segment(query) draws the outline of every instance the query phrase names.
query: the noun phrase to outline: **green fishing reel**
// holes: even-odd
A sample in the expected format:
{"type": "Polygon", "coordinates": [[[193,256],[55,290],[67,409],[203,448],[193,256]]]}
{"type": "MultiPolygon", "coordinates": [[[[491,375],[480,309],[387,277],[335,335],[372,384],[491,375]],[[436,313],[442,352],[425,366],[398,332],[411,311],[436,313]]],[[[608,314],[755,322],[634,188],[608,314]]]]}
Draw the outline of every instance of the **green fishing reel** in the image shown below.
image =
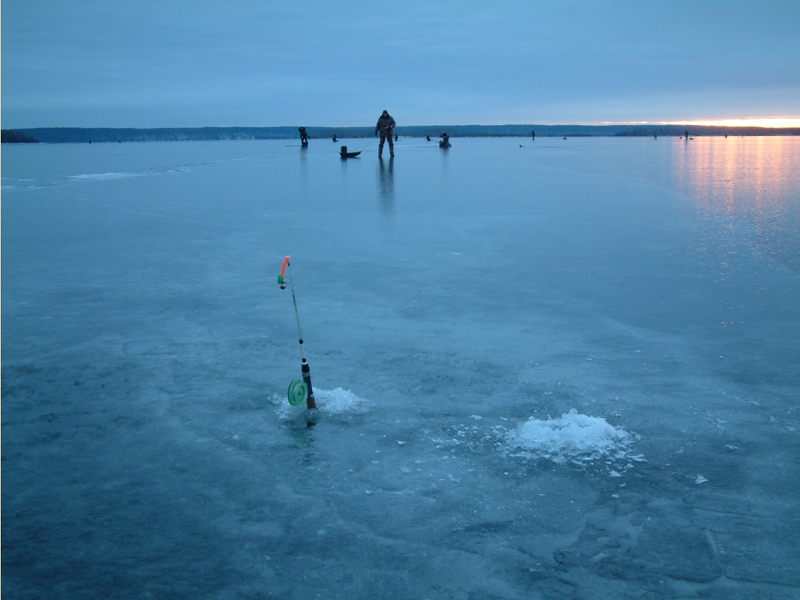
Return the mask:
{"type": "Polygon", "coordinates": [[[289,386],[288,391],[288,401],[293,406],[305,406],[308,398],[308,386],[303,380],[293,380],[289,386]]]}

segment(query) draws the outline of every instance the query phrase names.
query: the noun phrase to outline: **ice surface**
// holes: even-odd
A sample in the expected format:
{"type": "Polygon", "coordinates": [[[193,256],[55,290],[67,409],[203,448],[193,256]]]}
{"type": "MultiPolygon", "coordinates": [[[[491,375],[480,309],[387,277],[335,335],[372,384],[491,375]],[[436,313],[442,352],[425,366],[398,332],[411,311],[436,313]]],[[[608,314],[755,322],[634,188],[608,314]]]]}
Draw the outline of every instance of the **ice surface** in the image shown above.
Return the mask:
{"type": "Polygon", "coordinates": [[[697,139],[455,139],[448,153],[422,140],[398,140],[395,160],[377,161],[374,139],[358,159],[340,161],[339,145],[361,150],[367,140],[313,140],[306,151],[285,141],[4,146],[2,156],[2,593],[9,598],[485,598],[489,599],[634,598],[796,598],[800,592],[800,411],[798,407],[800,316],[800,145],[797,138],[697,139]],[[291,293],[275,284],[282,258],[290,254],[298,309],[318,410],[289,406],[286,387],[302,375],[291,293]]]}

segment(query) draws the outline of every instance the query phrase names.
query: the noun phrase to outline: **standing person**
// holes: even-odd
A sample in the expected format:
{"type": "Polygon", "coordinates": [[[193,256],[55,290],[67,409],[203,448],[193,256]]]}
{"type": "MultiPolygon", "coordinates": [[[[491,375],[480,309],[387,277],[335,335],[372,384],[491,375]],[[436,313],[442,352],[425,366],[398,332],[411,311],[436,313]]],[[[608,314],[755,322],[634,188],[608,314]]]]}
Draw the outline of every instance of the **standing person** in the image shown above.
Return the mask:
{"type": "Polygon", "coordinates": [[[304,146],[308,144],[308,135],[306,131],[305,127],[299,127],[299,131],[301,140],[301,145],[305,145],[304,146]]]}
{"type": "Polygon", "coordinates": [[[393,138],[392,131],[396,124],[394,119],[389,115],[388,111],[384,110],[376,123],[375,134],[376,136],[380,131],[380,139],[378,152],[378,156],[381,157],[384,144],[384,142],[388,140],[390,152],[390,156],[394,156],[393,145],[393,138]]]}

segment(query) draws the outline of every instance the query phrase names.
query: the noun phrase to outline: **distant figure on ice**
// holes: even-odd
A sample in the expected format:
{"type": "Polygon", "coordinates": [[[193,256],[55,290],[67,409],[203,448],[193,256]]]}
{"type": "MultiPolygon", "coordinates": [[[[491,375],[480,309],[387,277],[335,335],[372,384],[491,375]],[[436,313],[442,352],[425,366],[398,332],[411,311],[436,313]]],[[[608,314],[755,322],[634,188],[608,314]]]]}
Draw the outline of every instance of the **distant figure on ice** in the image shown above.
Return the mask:
{"type": "Polygon", "coordinates": [[[449,142],[449,137],[447,133],[443,132],[441,135],[442,139],[439,143],[440,148],[448,148],[452,145],[449,142]]]}
{"type": "Polygon", "coordinates": [[[684,135],[686,140],[690,139],[689,138],[689,134],[688,130],[685,130],[684,135]]]}
{"type": "Polygon", "coordinates": [[[300,138],[301,140],[301,145],[306,146],[308,145],[308,135],[306,131],[305,127],[299,127],[300,138]]]}
{"type": "Polygon", "coordinates": [[[431,139],[429,135],[427,135],[426,138],[427,141],[431,141],[431,139]]]}
{"type": "Polygon", "coordinates": [[[337,136],[334,134],[332,137],[332,141],[335,142],[337,141],[337,136]]]}
{"type": "Polygon", "coordinates": [[[535,140],[535,131],[533,131],[531,132],[532,136],[532,140],[535,140]]]}
{"type": "Polygon", "coordinates": [[[385,141],[388,141],[390,152],[390,156],[394,156],[392,131],[396,124],[394,119],[389,114],[387,110],[384,110],[378,120],[375,129],[375,136],[380,132],[380,139],[378,151],[378,156],[381,156],[385,141]]]}

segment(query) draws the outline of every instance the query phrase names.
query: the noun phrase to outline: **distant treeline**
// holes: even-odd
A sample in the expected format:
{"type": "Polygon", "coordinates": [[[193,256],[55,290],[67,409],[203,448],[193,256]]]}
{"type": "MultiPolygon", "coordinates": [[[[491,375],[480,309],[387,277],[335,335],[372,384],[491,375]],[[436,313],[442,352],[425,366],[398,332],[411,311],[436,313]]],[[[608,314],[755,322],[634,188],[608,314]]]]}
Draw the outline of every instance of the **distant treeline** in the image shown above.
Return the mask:
{"type": "MultiPolygon", "coordinates": [[[[800,128],[776,128],[664,125],[642,126],[619,125],[463,125],[399,126],[394,129],[398,136],[413,137],[439,137],[445,130],[450,137],[530,137],[534,132],[537,137],[634,136],[682,136],[686,130],[693,136],[777,136],[800,135],[800,128]]],[[[160,141],[253,140],[286,139],[299,138],[298,127],[223,127],[143,129],[123,128],[33,128],[10,130],[2,130],[2,143],[30,143],[35,142],[54,143],[131,142],[160,141]]],[[[340,139],[373,137],[374,127],[312,127],[306,126],[310,139],[331,139],[334,135],[340,139]]]]}
{"type": "Polygon", "coordinates": [[[20,132],[7,130],[2,130],[0,133],[2,143],[38,143],[38,140],[30,136],[20,132]]]}

